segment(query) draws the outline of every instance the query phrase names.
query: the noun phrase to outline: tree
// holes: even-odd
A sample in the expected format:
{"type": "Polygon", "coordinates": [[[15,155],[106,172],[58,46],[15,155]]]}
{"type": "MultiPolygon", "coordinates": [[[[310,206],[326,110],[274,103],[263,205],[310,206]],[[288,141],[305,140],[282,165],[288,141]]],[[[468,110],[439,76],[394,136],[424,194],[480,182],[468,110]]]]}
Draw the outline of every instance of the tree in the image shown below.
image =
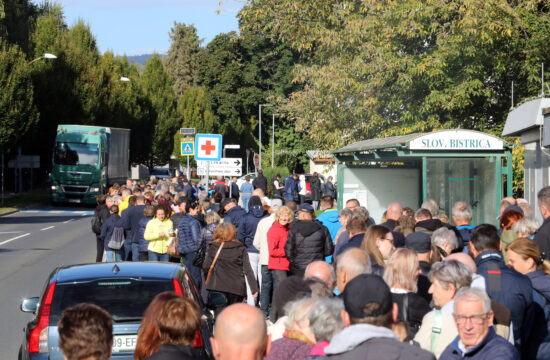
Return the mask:
{"type": "Polygon", "coordinates": [[[38,10],[37,7],[27,0],[2,0],[0,3],[0,38],[9,43],[19,45],[23,52],[27,52],[30,32],[36,15],[38,10]]]}
{"type": "Polygon", "coordinates": [[[180,97],[188,86],[196,86],[199,81],[199,63],[198,63],[202,40],[199,40],[196,29],[194,25],[186,25],[182,23],[175,22],[169,34],[171,42],[166,61],[166,69],[170,74],[173,80],[173,85],[176,96],[180,97]]]}

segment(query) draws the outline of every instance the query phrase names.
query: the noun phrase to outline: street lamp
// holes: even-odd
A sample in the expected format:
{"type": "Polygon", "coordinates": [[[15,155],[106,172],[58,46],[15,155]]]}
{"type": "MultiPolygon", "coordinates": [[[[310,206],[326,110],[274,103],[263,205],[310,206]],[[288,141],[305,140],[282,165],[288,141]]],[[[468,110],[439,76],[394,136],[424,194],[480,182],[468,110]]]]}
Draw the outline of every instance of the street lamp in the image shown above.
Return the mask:
{"type": "Polygon", "coordinates": [[[49,53],[45,53],[44,55],[35,59],[34,59],[28,63],[29,65],[39,60],[46,59],[57,59],[57,56],[54,55],[49,53]]]}
{"type": "Polygon", "coordinates": [[[278,116],[279,114],[272,114],[272,158],[271,167],[274,168],[274,144],[275,134],[274,136],[275,130],[275,117],[276,115],[278,116]]]}
{"type": "Polygon", "coordinates": [[[119,80],[118,78],[118,81],[125,82],[130,82],[131,80],[127,77],[121,76],[119,80]]]}
{"type": "Polygon", "coordinates": [[[261,119],[262,115],[262,106],[274,106],[271,104],[260,104],[259,107],[259,168],[257,169],[261,170],[262,165],[261,156],[262,156],[261,151],[261,127],[262,123],[261,119]]]}

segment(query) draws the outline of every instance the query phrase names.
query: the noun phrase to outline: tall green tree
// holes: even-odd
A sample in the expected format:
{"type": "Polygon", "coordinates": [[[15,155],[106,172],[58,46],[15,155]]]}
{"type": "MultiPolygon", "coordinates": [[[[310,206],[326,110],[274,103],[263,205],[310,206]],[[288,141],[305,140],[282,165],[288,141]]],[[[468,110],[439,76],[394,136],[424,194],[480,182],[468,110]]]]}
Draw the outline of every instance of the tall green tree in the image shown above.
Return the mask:
{"type": "Polygon", "coordinates": [[[35,19],[34,19],[38,12],[37,7],[28,0],[2,0],[0,3],[0,38],[9,43],[19,45],[23,52],[27,53],[28,49],[29,37],[35,19]]]}

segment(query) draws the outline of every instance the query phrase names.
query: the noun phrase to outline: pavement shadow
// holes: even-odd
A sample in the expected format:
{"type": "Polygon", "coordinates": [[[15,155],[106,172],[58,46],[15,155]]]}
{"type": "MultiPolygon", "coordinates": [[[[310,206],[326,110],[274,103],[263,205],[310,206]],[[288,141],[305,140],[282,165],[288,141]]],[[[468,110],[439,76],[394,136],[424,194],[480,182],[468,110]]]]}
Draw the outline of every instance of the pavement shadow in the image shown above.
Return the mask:
{"type": "Polygon", "coordinates": [[[89,214],[84,216],[77,214],[58,215],[52,216],[47,215],[43,216],[38,216],[31,214],[22,216],[14,216],[0,217],[0,225],[28,224],[53,223],[60,223],[68,220],[73,219],[77,220],[81,218],[86,218],[90,216],[89,214]]]}

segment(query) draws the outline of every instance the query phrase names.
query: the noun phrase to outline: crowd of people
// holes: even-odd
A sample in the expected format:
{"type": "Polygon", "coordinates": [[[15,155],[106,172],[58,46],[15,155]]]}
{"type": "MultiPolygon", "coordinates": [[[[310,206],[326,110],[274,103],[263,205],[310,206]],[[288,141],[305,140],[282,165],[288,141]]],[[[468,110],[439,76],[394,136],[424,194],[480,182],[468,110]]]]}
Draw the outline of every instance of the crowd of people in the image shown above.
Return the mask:
{"type": "MultiPolygon", "coordinates": [[[[388,205],[382,219],[373,219],[357,199],[348,199],[340,211],[336,207],[334,187],[319,186],[319,198],[312,196],[313,205],[301,198],[298,175],[284,179],[275,176],[269,191],[265,177],[237,188],[235,179],[228,185],[220,178],[211,192],[184,179],[136,183],[130,179],[125,186],[113,187],[107,196],[99,196],[96,215],[103,220],[101,230],[97,235],[97,261],[158,261],[181,261],[189,271],[206,304],[215,303],[215,336],[210,340],[215,359],[307,359],[324,358],[347,359],[489,359],[550,359],[550,261],[546,260],[550,245],[550,186],[539,191],[537,204],[528,204],[524,199],[504,198],[501,202],[498,227],[490,224],[472,224],[472,208],[465,202],[455,202],[449,218],[440,212],[437,201],[428,198],[417,210],[396,202],[388,205]],[[120,249],[110,248],[111,239],[123,229],[126,241],[120,249]],[[540,227],[534,215],[535,205],[545,220],[540,227]],[[288,187],[294,187],[295,193],[287,194],[288,187]]],[[[197,306],[164,296],[162,307],[157,296],[144,316],[144,323],[155,323],[155,336],[144,334],[151,329],[141,327],[135,359],[162,359],[193,358],[188,350],[190,335],[200,327],[191,312],[200,312],[197,306]],[[172,317],[170,336],[162,337],[161,318],[178,313],[182,318],[176,322],[172,317]],[[185,328],[179,341],[173,337],[177,326],[185,328]],[[169,303],[187,310],[167,309],[169,303]],[[154,336],[155,346],[148,344],[154,336]],[[170,348],[178,343],[182,349],[170,348]]]]}

